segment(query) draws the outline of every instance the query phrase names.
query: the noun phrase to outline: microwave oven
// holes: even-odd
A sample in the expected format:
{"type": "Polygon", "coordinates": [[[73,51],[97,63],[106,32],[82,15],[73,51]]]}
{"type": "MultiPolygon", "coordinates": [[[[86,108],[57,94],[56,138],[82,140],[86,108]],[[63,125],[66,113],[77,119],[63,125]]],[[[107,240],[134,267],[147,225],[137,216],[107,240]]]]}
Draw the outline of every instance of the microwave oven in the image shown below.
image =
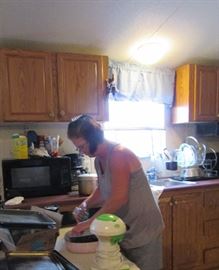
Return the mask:
{"type": "Polygon", "coordinates": [[[24,159],[20,159],[2,160],[3,185],[4,191],[4,199],[6,200],[12,198],[16,196],[22,196],[25,198],[47,196],[52,195],[56,195],[67,194],[71,189],[71,161],[69,157],[59,157],[55,158],[39,157],[40,158],[24,159]]]}

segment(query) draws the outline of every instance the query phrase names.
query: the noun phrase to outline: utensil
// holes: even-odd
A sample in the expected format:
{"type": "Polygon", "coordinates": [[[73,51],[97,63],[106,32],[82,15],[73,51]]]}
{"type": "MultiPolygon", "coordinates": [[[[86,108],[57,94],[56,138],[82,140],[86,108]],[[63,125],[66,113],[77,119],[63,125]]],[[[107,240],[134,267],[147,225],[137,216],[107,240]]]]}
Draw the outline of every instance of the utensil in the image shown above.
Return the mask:
{"type": "Polygon", "coordinates": [[[164,148],[163,151],[163,152],[165,156],[168,160],[172,160],[172,158],[168,150],[166,149],[168,148],[164,148]]]}
{"type": "Polygon", "coordinates": [[[177,170],[177,162],[175,161],[167,161],[166,164],[166,169],[169,170],[177,170]]]}

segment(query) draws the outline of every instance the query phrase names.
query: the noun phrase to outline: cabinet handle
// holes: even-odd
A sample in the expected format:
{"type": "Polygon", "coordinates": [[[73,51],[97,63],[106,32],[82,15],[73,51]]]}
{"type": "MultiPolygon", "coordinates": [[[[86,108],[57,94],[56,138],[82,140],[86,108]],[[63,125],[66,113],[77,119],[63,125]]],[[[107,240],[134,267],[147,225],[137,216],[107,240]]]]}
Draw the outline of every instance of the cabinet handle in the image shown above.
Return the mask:
{"type": "Polygon", "coordinates": [[[219,114],[217,114],[217,117],[219,117],[219,114]]]}
{"type": "Polygon", "coordinates": [[[174,203],[173,202],[169,202],[169,205],[172,206],[173,206],[174,203]]]}
{"type": "Polygon", "coordinates": [[[50,112],[49,115],[50,118],[54,118],[55,116],[54,112],[50,112]]]}
{"type": "Polygon", "coordinates": [[[64,117],[63,116],[65,115],[65,111],[63,110],[60,111],[60,116],[64,117]]]}
{"type": "Polygon", "coordinates": [[[176,201],[174,201],[173,204],[176,205],[179,203],[176,201]]]}

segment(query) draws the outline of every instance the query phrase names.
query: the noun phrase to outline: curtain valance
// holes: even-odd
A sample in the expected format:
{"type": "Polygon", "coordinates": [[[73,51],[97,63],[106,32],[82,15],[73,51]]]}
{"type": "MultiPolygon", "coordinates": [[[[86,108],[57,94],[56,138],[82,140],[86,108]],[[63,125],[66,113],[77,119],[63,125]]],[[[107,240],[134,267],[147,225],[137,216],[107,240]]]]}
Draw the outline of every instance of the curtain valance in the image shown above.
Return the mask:
{"type": "Polygon", "coordinates": [[[132,64],[118,62],[110,60],[109,67],[109,74],[110,76],[114,75],[114,83],[116,94],[122,98],[126,97],[132,100],[148,100],[172,106],[173,100],[174,91],[175,71],[170,69],[166,69],[150,68],[144,66],[132,64]]]}

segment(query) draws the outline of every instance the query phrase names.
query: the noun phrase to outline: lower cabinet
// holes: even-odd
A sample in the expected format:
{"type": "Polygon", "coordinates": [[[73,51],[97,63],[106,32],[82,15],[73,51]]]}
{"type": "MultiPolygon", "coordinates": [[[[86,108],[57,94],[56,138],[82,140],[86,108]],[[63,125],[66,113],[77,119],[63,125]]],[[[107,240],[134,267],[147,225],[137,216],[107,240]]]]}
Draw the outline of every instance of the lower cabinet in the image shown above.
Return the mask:
{"type": "Polygon", "coordinates": [[[163,218],[165,225],[165,227],[163,233],[163,270],[168,270],[172,269],[172,204],[171,197],[166,197],[168,198],[163,198],[159,200],[159,205],[163,218]]]}
{"type": "Polygon", "coordinates": [[[165,227],[163,234],[163,270],[219,270],[219,187],[215,185],[211,187],[207,185],[197,189],[193,188],[185,190],[181,189],[177,189],[173,191],[164,191],[159,201],[159,205],[164,219],[165,227]]]}
{"type": "Polygon", "coordinates": [[[204,269],[219,269],[219,189],[215,189],[213,190],[209,190],[205,191],[204,196],[204,204],[203,227],[203,234],[204,238],[203,245],[203,259],[204,269]]]}
{"type": "Polygon", "coordinates": [[[176,270],[203,269],[199,267],[203,265],[203,198],[203,192],[195,192],[181,193],[180,190],[173,193],[174,195],[167,196],[164,191],[164,196],[161,197],[159,204],[163,217],[165,225],[165,229],[163,235],[163,246],[164,270],[176,270]]]}

